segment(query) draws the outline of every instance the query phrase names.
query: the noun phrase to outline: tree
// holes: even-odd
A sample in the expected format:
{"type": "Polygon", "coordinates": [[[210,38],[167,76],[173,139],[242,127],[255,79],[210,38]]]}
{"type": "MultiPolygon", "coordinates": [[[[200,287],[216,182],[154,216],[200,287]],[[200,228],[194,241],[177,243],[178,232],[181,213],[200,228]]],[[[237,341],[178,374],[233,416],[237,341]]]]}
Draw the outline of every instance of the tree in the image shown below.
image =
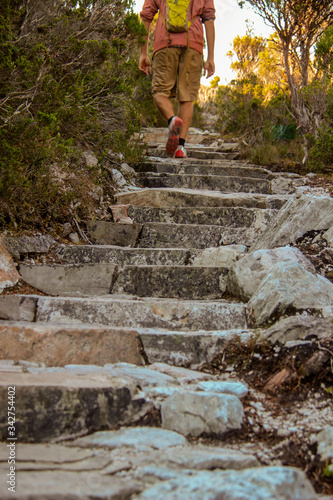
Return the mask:
{"type": "Polygon", "coordinates": [[[304,136],[308,133],[316,135],[322,117],[317,117],[307,105],[301,91],[309,85],[309,79],[312,74],[311,51],[317,41],[326,29],[333,24],[333,5],[332,0],[238,0],[239,5],[243,6],[248,2],[260,16],[274,28],[279,38],[287,80],[291,98],[291,109],[304,136]]]}
{"type": "Polygon", "coordinates": [[[233,43],[232,50],[226,54],[232,59],[236,55],[237,60],[231,63],[231,68],[237,73],[239,78],[242,78],[252,73],[256,73],[258,68],[260,53],[264,51],[265,47],[265,40],[261,37],[253,36],[248,31],[245,36],[241,37],[239,35],[234,38],[233,43]]]}

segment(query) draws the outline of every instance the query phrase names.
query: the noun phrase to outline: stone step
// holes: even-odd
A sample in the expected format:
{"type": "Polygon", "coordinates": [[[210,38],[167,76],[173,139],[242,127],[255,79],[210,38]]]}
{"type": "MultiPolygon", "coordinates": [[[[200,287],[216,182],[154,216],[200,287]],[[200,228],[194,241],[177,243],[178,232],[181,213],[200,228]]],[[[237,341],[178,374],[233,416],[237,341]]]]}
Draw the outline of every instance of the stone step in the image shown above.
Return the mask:
{"type": "Polygon", "coordinates": [[[246,317],[246,308],[244,304],[231,302],[225,300],[211,301],[198,301],[170,299],[130,298],[110,296],[95,298],[87,298],[51,297],[31,295],[1,295],[0,300],[0,319],[12,321],[35,321],[71,325],[82,324],[132,328],[155,328],[169,330],[194,331],[198,330],[211,331],[219,330],[242,329],[247,328],[246,317]]]}
{"type": "MultiPolygon", "coordinates": [[[[142,137],[144,142],[153,146],[160,145],[165,145],[168,137],[168,127],[149,127],[147,128],[142,128],[141,130],[140,137],[142,137]]],[[[199,145],[208,138],[213,141],[219,139],[219,133],[208,132],[208,133],[194,127],[190,127],[188,131],[187,138],[187,143],[192,144],[199,145]]],[[[140,138],[136,133],[133,137],[140,138]]],[[[238,143],[232,143],[236,145],[238,143]]]]}
{"type": "Polygon", "coordinates": [[[114,328],[107,326],[100,327],[93,325],[63,325],[28,322],[6,321],[0,321],[0,352],[1,359],[10,359],[15,362],[22,360],[27,362],[42,363],[48,366],[63,366],[71,364],[92,364],[102,366],[107,363],[126,362],[138,365],[144,364],[144,360],[140,353],[141,349],[138,330],[127,328],[114,328]]]}
{"type": "Polygon", "coordinates": [[[176,159],[161,159],[158,161],[153,157],[146,162],[140,165],[139,172],[149,172],[162,174],[164,173],[190,175],[220,175],[236,177],[243,177],[258,178],[271,180],[276,176],[271,172],[264,168],[240,162],[226,160],[222,161],[212,160],[204,160],[186,159],[180,162],[176,159]]]}
{"type": "MultiPolygon", "coordinates": [[[[188,158],[203,159],[207,159],[226,160],[224,159],[233,160],[239,158],[239,153],[236,148],[230,149],[227,148],[222,151],[208,151],[203,147],[197,147],[189,148],[188,146],[186,147],[188,158]]],[[[165,150],[165,145],[161,145],[154,148],[148,148],[146,152],[147,156],[154,157],[165,158],[169,158],[165,150]]]]}
{"type": "Polygon", "coordinates": [[[203,249],[177,249],[169,248],[165,249],[133,248],[124,248],[105,245],[101,246],[95,245],[72,245],[70,246],[60,245],[56,252],[60,259],[66,262],[74,264],[78,264],[86,262],[95,263],[111,263],[121,267],[133,265],[146,266],[156,265],[161,266],[179,266],[230,267],[246,250],[245,246],[232,245],[228,246],[203,249]]]}
{"type": "MultiPolygon", "coordinates": [[[[181,224],[192,224],[215,225],[234,227],[248,227],[252,226],[257,227],[263,223],[270,223],[277,214],[278,210],[240,207],[186,207],[166,208],[129,206],[127,212],[129,217],[136,223],[143,224],[149,222],[157,222],[181,224]]],[[[90,227],[95,223],[89,223],[90,227]]]]}
{"type": "MultiPolygon", "coordinates": [[[[193,141],[186,143],[186,149],[193,152],[200,151],[208,153],[223,152],[238,152],[239,148],[239,144],[234,142],[224,142],[217,145],[204,145],[200,143],[196,143],[193,141]]],[[[154,143],[156,144],[151,143],[152,145],[152,149],[165,150],[165,142],[161,141],[160,143],[154,143]]],[[[166,141],[169,134],[166,134],[166,141]]],[[[149,142],[147,145],[149,149],[149,142]]]]}
{"type": "MultiPolygon", "coordinates": [[[[101,289],[95,283],[95,277],[90,275],[90,280],[79,283],[79,291],[75,286],[77,282],[71,283],[71,276],[67,281],[66,273],[61,270],[76,267],[81,267],[85,270],[86,264],[44,265],[21,265],[20,270],[22,279],[28,284],[49,295],[56,296],[103,296],[109,294],[126,294],[142,297],[158,297],[192,299],[217,299],[221,298],[226,289],[226,279],[230,267],[199,266],[171,265],[170,262],[168,266],[158,265],[126,265],[122,267],[111,264],[104,264],[106,282],[101,289]],[[110,274],[108,268],[112,269],[110,274]]],[[[102,266],[99,264],[89,264],[90,268],[102,266]]]]}
{"type": "Polygon", "coordinates": [[[115,195],[118,204],[146,207],[171,208],[182,207],[240,207],[270,209],[279,209],[290,199],[290,195],[274,195],[256,194],[236,193],[230,194],[222,193],[206,190],[197,190],[173,188],[148,188],[126,193],[119,193],[115,195]]]}
{"type": "Polygon", "coordinates": [[[115,266],[109,263],[89,263],[81,261],[82,262],[67,264],[45,264],[39,265],[19,264],[19,273],[22,279],[30,285],[47,294],[54,295],[67,295],[71,296],[76,295],[104,295],[110,293],[111,285],[115,269],[115,266]]]}
{"type": "Polygon", "coordinates": [[[225,245],[234,243],[249,246],[253,244],[255,239],[259,237],[263,230],[264,226],[260,228],[225,228],[220,226],[210,225],[180,224],[149,223],[144,225],[136,246],[142,248],[192,248],[203,249],[209,247],[217,247],[223,244],[225,245]]]}
{"type": "MultiPolygon", "coordinates": [[[[178,224],[156,223],[143,224],[139,235],[133,243],[130,233],[127,239],[123,236],[120,241],[118,238],[119,230],[119,226],[132,227],[127,225],[108,223],[102,223],[104,228],[98,227],[97,231],[88,232],[96,244],[103,245],[111,245],[149,249],[202,249],[224,245],[229,245],[233,244],[250,246],[254,244],[257,238],[267,229],[270,219],[267,220],[264,215],[263,220],[258,219],[256,223],[251,227],[242,226],[238,227],[221,226],[198,224],[178,224]]],[[[175,264],[179,256],[172,255],[171,259],[175,259],[175,264]]],[[[99,225],[93,222],[95,228],[99,225]]],[[[87,257],[91,252],[87,251],[87,257]]],[[[182,260],[178,263],[182,264],[182,260]]]]}
{"type": "Polygon", "coordinates": [[[222,352],[226,350],[230,342],[234,341],[247,343],[255,335],[252,330],[242,329],[210,331],[194,331],[189,332],[158,329],[99,326],[81,324],[73,325],[49,323],[13,321],[0,321],[0,369],[5,360],[12,360],[9,370],[16,372],[19,366],[33,368],[37,366],[56,367],[62,367],[73,364],[102,366],[106,364],[124,362],[139,366],[145,363],[166,363],[173,366],[198,368],[206,363],[210,362],[222,352]]]}
{"type": "Polygon", "coordinates": [[[20,371],[0,371],[0,400],[4,403],[0,405],[0,440],[7,440],[8,434],[8,418],[7,405],[3,404],[8,401],[8,387],[15,387],[15,410],[18,417],[15,423],[15,433],[20,442],[46,442],[56,439],[67,439],[104,429],[114,429],[132,422],[139,418],[143,408],[146,414],[147,403],[140,394],[135,384],[129,380],[104,373],[80,374],[59,368],[44,370],[35,370],[36,373],[26,373],[24,369],[20,371]]]}
{"type": "Polygon", "coordinates": [[[191,300],[200,299],[217,299],[221,298],[226,289],[226,281],[229,268],[217,267],[163,266],[126,266],[120,273],[118,278],[112,288],[111,293],[119,295],[125,294],[140,297],[178,298],[191,300]]]}
{"type": "Polygon", "coordinates": [[[271,188],[270,181],[266,179],[262,179],[243,177],[216,175],[196,175],[164,174],[159,174],[143,173],[141,176],[141,181],[145,187],[154,188],[181,188],[220,191],[226,193],[230,192],[255,193],[270,194],[271,188]]]}

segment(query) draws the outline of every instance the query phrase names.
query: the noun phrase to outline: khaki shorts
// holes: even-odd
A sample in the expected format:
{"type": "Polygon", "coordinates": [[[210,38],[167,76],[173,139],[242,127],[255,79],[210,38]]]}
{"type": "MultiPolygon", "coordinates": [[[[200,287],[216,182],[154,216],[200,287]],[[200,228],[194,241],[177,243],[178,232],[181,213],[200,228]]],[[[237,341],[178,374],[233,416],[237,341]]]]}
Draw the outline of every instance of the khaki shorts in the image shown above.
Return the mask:
{"type": "Polygon", "coordinates": [[[155,53],[153,59],[153,67],[152,92],[154,97],[159,94],[165,95],[169,98],[177,97],[180,102],[195,101],[198,97],[198,93],[200,86],[200,80],[202,75],[203,61],[203,55],[194,49],[187,49],[187,47],[170,47],[167,49],[162,49],[155,53]]]}

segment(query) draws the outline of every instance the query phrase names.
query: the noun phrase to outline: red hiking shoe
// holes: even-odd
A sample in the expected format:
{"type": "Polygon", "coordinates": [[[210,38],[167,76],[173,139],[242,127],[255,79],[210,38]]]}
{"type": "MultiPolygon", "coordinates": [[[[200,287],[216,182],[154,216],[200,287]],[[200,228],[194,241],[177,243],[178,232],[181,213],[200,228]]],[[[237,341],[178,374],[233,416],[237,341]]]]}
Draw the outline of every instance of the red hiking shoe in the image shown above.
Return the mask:
{"type": "Polygon", "coordinates": [[[169,127],[169,134],[168,139],[166,145],[166,151],[169,156],[173,156],[178,146],[179,142],[179,135],[182,128],[183,124],[182,120],[178,117],[174,116],[171,121],[169,127]]]}
{"type": "Polygon", "coordinates": [[[180,144],[177,148],[175,155],[175,158],[187,158],[187,153],[185,147],[181,145],[180,144]]]}

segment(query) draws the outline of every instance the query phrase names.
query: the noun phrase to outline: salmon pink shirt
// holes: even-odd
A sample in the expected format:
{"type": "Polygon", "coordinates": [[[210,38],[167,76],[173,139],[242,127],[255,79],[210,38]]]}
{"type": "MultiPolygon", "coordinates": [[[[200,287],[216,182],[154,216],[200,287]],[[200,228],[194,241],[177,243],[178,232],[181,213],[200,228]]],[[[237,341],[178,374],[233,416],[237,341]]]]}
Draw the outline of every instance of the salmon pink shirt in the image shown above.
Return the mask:
{"type": "MultiPolygon", "coordinates": [[[[168,45],[168,34],[163,21],[166,17],[166,0],[145,0],[140,16],[142,20],[151,23],[159,9],[162,15],[158,17],[154,38],[153,53],[168,46],[183,46],[187,47],[188,41],[186,32],[178,33],[170,33],[169,36],[170,41],[168,45]]],[[[189,30],[189,46],[203,54],[204,37],[203,30],[203,23],[207,21],[215,18],[215,13],[214,0],[191,0],[189,13],[190,11],[189,21],[193,20],[189,30]]]]}

